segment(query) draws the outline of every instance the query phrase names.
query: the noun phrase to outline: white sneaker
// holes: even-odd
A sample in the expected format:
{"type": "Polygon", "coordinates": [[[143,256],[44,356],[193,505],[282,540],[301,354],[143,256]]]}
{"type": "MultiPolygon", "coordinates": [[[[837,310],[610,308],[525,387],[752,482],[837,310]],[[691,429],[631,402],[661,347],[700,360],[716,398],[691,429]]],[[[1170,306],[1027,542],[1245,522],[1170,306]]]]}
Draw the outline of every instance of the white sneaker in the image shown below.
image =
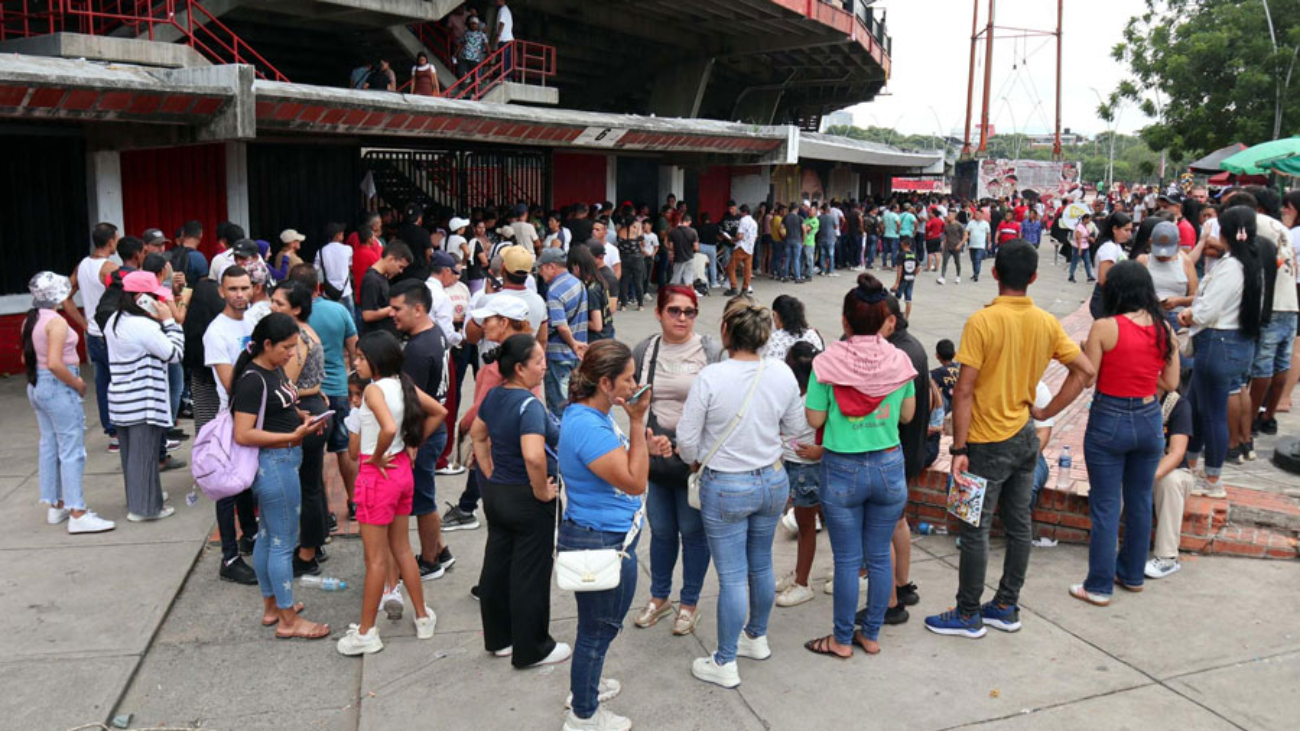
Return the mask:
{"type": "Polygon", "coordinates": [[[380,608],[387,614],[389,621],[396,621],[402,618],[404,611],[404,599],[401,593],[400,582],[391,592],[384,594],[381,599],[380,608]]]}
{"type": "Polygon", "coordinates": [[[449,464],[448,466],[435,471],[437,475],[451,476],[463,474],[467,470],[463,465],[455,464],[456,465],[449,464]]]}
{"type": "Polygon", "coordinates": [[[431,639],[434,635],[437,619],[436,613],[429,607],[425,605],[426,616],[422,618],[415,616],[415,626],[418,639],[431,639]]]}
{"type": "Polygon", "coordinates": [[[129,512],[127,516],[128,521],[135,522],[144,522],[160,520],[171,516],[175,512],[175,508],[171,506],[164,506],[158,514],[153,516],[145,516],[129,512]]]}
{"type": "Polygon", "coordinates": [[[942,277],[938,277],[935,282],[939,285],[944,285],[946,280],[942,277]]]}
{"type": "MultiPolygon", "coordinates": [[[[600,703],[605,703],[618,695],[621,690],[621,685],[618,680],[602,678],[599,682],[597,700],[600,703]]],[[[565,705],[566,708],[571,708],[573,696],[570,692],[566,698],[565,705]]]]}
{"type": "Polygon", "coordinates": [[[52,525],[57,525],[70,518],[70,510],[67,508],[58,508],[50,506],[47,510],[47,524],[52,525]]]}
{"type": "Polygon", "coordinates": [[[1166,577],[1180,570],[1181,566],[1177,557],[1170,558],[1154,557],[1146,563],[1144,570],[1144,574],[1147,578],[1158,579],[1166,577]]]}
{"type": "Polygon", "coordinates": [[[692,675],[702,681],[715,684],[725,688],[736,688],[741,682],[736,661],[732,661],[724,665],[719,665],[711,653],[708,657],[698,658],[692,663],[692,675]]]}
{"type": "MultiPolygon", "coordinates": [[[[868,578],[865,576],[859,576],[859,592],[866,592],[868,585],[868,578]]],[[[834,593],[833,586],[833,570],[832,573],[832,578],[827,581],[823,590],[825,594],[831,595],[834,593]]]]}
{"type": "Polygon", "coordinates": [[[828,275],[828,276],[833,277],[839,277],[841,276],[839,272],[835,271],[831,271],[828,275]]]}
{"type": "Polygon", "coordinates": [[[100,518],[97,514],[88,510],[79,517],[70,517],[67,530],[69,534],[94,533],[110,531],[115,528],[115,522],[100,518]]]}
{"type": "Polygon", "coordinates": [[[751,638],[743,629],[738,639],[737,652],[737,656],[761,661],[770,658],[771,652],[766,635],[755,638],[751,638]]]}
{"type": "Polygon", "coordinates": [[[1197,496],[1202,496],[1214,499],[1223,499],[1227,498],[1227,492],[1221,481],[1215,483],[1211,482],[1202,475],[1198,475],[1194,484],[1191,494],[1197,496]]]}
{"type": "Polygon", "coordinates": [[[778,594],[783,593],[791,587],[795,585],[795,572],[791,571],[776,582],[775,589],[778,594]]]}
{"type": "Polygon", "coordinates": [[[504,658],[512,656],[513,652],[513,646],[507,646],[507,647],[494,651],[493,650],[493,655],[498,658],[504,658]]]}
{"type": "Polygon", "coordinates": [[[170,452],[174,451],[180,447],[182,443],[180,440],[174,439],[165,439],[165,451],[170,452]]]}
{"type": "Polygon", "coordinates": [[[562,663],[570,658],[572,654],[572,649],[567,643],[557,642],[554,648],[546,657],[528,667],[537,667],[562,663]]]}
{"type": "Polygon", "coordinates": [[[954,283],[955,285],[959,285],[961,281],[961,279],[959,276],[955,278],[954,283]]]}
{"type": "MultiPolygon", "coordinates": [[[[793,584],[777,594],[775,602],[777,606],[786,607],[792,607],[812,600],[816,596],[809,587],[797,584],[793,584]]],[[[830,582],[826,586],[831,586],[830,582]]]]}
{"type": "Polygon", "coordinates": [[[336,648],[339,653],[348,656],[356,656],[375,653],[381,651],[384,646],[379,636],[378,627],[373,625],[369,632],[363,634],[359,630],[359,625],[350,624],[346,634],[337,643],[336,648]]]}
{"type": "Polygon", "coordinates": [[[599,706],[593,716],[587,719],[579,718],[570,710],[561,731],[629,731],[632,727],[631,721],[625,717],[619,716],[599,706]]]}
{"type": "Polygon", "coordinates": [[[798,526],[795,514],[794,509],[790,509],[783,514],[780,523],[782,528],[788,533],[789,537],[793,539],[798,537],[798,526]]]}

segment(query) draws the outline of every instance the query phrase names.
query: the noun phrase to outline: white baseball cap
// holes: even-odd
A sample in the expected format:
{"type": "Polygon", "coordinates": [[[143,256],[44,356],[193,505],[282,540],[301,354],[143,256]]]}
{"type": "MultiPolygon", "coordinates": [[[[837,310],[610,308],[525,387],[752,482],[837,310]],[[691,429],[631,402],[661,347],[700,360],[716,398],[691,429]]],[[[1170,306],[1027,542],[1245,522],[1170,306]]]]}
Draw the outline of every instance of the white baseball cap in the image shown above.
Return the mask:
{"type": "Polygon", "coordinates": [[[471,318],[480,325],[488,318],[494,316],[500,316],[510,320],[519,321],[527,321],[529,314],[529,306],[521,299],[511,295],[500,294],[484,302],[482,307],[474,309],[470,312],[471,318]]]}

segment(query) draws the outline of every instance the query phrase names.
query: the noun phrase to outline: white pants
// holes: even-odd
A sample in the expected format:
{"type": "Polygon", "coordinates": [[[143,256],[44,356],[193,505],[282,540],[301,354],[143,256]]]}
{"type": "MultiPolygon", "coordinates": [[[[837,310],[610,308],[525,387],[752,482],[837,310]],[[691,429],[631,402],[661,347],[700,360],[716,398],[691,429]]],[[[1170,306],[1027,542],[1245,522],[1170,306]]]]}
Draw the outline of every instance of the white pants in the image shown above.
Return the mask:
{"type": "Polygon", "coordinates": [[[1155,535],[1153,543],[1153,556],[1160,558],[1176,558],[1178,554],[1185,503],[1194,483],[1194,477],[1189,469],[1176,469],[1154,484],[1154,503],[1156,522],[1155,535]]]}

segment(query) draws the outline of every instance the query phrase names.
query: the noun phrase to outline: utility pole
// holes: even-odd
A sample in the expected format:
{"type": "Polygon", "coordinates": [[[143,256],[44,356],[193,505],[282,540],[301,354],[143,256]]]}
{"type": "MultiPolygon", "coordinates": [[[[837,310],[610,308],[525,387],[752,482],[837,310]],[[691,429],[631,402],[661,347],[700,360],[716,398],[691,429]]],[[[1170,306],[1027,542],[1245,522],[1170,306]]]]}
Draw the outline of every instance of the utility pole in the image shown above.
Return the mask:
{"type": "Polygon", "coordinates": [[[975,76],[975,67],[978,33],[979,0],[973,0],[973,11],[967,99],[965,130],[961,158],[968,158],[971,154],[971,120],[973,101],[973,88],[975,76]]]}
{"type": "Polygon", "coordinates": [[[1058,0],[1058,20],[1055,34],[1057,45],[1056,72],[1056,86],[1055,125],[1053,155],[1054,161],[1060,161],[1062,157],[1061,132],[1061,96],[1062,74],[1062,41],[1063,19],[1063,0],[1058,0]]]}
{"type": "Polygon", "coordinates": [[[985,34],[986,41],[984,86],[982,92],[983,100],[982,104],[980,138],[978,152],[986,152],[989,127],[989,104],[992,75],[992,67],[994,36],[994,24],[995,0],[988,0],[988,16],[985,34]]]}

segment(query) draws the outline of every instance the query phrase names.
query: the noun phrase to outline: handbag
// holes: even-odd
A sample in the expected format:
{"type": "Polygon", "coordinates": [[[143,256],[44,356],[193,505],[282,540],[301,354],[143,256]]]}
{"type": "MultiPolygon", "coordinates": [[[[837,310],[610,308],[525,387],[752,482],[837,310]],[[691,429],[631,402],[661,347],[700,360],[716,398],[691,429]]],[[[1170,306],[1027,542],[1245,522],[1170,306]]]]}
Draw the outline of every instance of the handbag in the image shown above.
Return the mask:
{"type": "MultiPolygon", "coordinates": [[[[687,481],[691,473],[690,467],[681,458],[678,454],[674,453],[667,457],[651,455],[649,465],[649,480],[659,485],[678,487],[687,481]]],[[[676,443],[676,434],[673,430],[660,426],[652,410],[648,414],[647,425],[655,435],[668,437],[671,442],[676,443]]],[[[649,371],[645,383],[653,386],[661,338],[656,335],[650,355],[649,371]]]]}
{"type": "Polygon", "coordinates": [[[765,359],[759,358],[759,366],[753,381],[738,411],[713,447],[699,464],[697,470],[688,476],[688,504],[695,509],[701,509],[700,490],[700,481],[702,473],[709,462],[733,432],[743,418],[759,383],[765,367],[765,359]]]}
{"type": "MultiPolygon", "coordinates": [[[[220,411],[216,417],[201,429],[195,439],[191,457],[192,461],[191,469],[196,485],[214,502],[240,493],[249,488],[255,480],[259,466],[260,448],[237,444],[234,438],[233,409],[228,408],[220,411]]],[[[264,379],[262,397],[255,427],[259,430],[263,428],[268,387],[264,379]]]]}
{"type": "Polygon", "coordinates": [[[617,587],[621,582],[622,562],[628,555],[628,550],[640,531],[645,512],[644,499],[633,518],[632,525],[620,548],[589,549],[566,551],[558,551],[558,532],[560,516],[563,512],[562,507],[557,505],[555,537],[553,553],[557,584],[560,589],[575,592],[591,592],[608,590],[617,587]]]}

